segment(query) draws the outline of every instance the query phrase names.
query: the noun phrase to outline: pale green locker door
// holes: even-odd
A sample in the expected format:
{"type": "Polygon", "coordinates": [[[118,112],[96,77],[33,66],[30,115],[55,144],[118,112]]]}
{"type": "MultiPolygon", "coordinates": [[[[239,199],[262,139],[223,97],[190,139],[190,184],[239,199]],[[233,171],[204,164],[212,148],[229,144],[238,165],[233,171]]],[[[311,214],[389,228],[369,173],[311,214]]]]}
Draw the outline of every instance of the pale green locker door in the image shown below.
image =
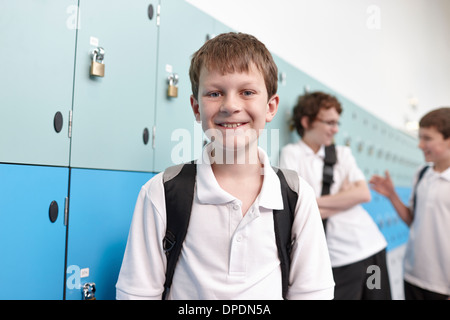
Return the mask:
{"type": "Polygon", "coordinates": [[[260,146],[265,149],[270,157],[272,164],[276,166],[279,164],[279,154],[282,148],[287,144],[299,139],[298,134],[290,130],[290,123],[292,115],[292,110],[296,103],[298,96],[304,93],[304,89],[308,82],[308,77],[302,72],[276,55],[272,54],[275,62],[278,68],[278,93],[280,100],[278,111],[274,119],[266,125],[266,136],[261,136],[260,140],[260,146]]]}
{"type": "Polygon", "coordinates": [[[80,27],[78,31],[77,42],[76,70],[75,74],[72,141],[70,167],[142,171],[152,171],[153,167],[152,130],[154,119],[156,63],[157,63],[158,7],[159,1],[154,0],[114,1],[109,0],[97,1],[80,0],[80,27]],[[104,78],[90,75],[93,52],[98,46],[104,49],[104,78]]]}
{"type": "Polygon", "coordinates": [[[192,160],[200,155],[203,140],[201,126],[196,123],[190,104],[191,86],[188,71],[192,54],[201,47],[208,38],[214,35],[214,19],[184,1],[161,0],[161,21],[159,38],[159,53],[157,87],[157,101],[155,135],[155,171],[162,171],[167,167],[182,162],[192,160]],[[177,73],[178,79],[177,97],[168,97],[169,76],[177,73]]]}
{"type": "Polygon", "coordinates": [[[72,97],[74,62],[77,21],[77,1],[41,1],[23,0],[19,1],[4,0],[0,2],[0,145],[0,162],[66,166],[69,162],[70,139],[68,135],[69,113],[72,107],[72,97]]]}

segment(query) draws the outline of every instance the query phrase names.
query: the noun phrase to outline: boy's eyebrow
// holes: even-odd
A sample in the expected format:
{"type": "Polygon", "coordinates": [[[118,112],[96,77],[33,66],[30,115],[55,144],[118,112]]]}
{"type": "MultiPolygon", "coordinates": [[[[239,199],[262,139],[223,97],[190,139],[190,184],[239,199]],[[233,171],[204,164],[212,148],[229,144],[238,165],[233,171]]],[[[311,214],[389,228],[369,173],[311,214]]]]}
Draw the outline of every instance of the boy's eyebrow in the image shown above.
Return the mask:
{"type": "MultiPolygon", "coordinates": [[[[258,83],[256,79],[252,78],[250,79],[246,79],[241,81],[237,81],[234,83],[236,83],[240,86],[250,86],[257,85],[258,83]]],[[[219,87],[223,86],[223,82],[219,80],[215,80],[217,81],[207,83],[205,84],[204,82],[203,87],[219,87]]]]}
{"type": "MultiPolygon", "coordinates": [[[[215,84],[214,83],[210,84],[204,85],[199,92],[199,94],[203,94],[216,90],[223,90],[223,86],[219,83],[215,84]]],[[[238,86],[239,90],[243,90],[250,89],[254,91],[259,92],[261,91],[257,86],[255,82],[253,82],[249,81],[249,82],[240,83],[238,86]]]]}

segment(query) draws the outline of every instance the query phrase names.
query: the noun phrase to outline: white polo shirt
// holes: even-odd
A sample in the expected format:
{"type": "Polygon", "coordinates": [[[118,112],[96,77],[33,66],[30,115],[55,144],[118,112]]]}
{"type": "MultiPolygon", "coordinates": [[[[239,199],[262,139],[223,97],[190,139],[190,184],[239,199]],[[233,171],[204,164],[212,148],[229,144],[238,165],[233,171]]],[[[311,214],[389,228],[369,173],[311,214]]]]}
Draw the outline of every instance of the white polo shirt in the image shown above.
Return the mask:
{"type": "MultiPolygon", "coordinates": [[[[350,264],[365,259],[382,250],[387,246],[387,242],[377,226],[366,210],[361,205],[357,205],[349,209],[338,213],[328,218],[327,223],[326,236],[332,267],[338,267],[350,264]]],[[[325,155],[324,146],[322,146],[316,154],[308,145],[301,140],[296,143],[288,144],[282,149],[280,159],[280,167],[294,170],[312,186],[318,199],[321,195],[324,159],[325,155]]],[[[347,178],[349,182],[365,180],[364,174],[358,167],[349,147],[343,146],[336,146],[337,163],[333,167],[333,177],[334,183],[331,185],[330,194],[336,194],[340,189],[342,184],[347,178]]]]}
{"type": "MultiPolygon", "coordinates": [[[[209,164],[203,163],[197,164],[197,175],[193,206],[187,234],[175,272],[168,299],[282,299],[281,272],[274,232],[273,209],[283,209],[279,178],[273,170],[264,151],[260,148],[259,157],[264,166],[264,179],[261,192],[244,217],[241,210],[241,201],[224,191],[219,185],[209,164]]],[[[166,216],[162,172],[145,184],[142,188],[137,201],[124,257],[118,281],[116,286],[118,299],[161,299],[165,277],[166,259],[162,245],[166,227],[166,216]]],[[[295,240],[291,255],[290,285],[288,295],[288,299],[333,299],[334,283],[323,228],[313,190],[300,176],[300,191],[292,231],[292,235],[295,240]]],[[[207,152],[208,145],[203,152],[207,152]]]]}
{"type": "MultiPolygon", "coordinates": [[[[410,234],[405,255],[404,264],[404,276],[405,280],[421,288],[442,294],[450,296],[450,167],[441,173],[435,171],[430,167],[425,173],[417,187],[417,195],[415,216],[410,228],[410,234]]],[[[410,207],[412,207],[412,196],[410,202],[410,207]]],[[[417,182],[417,173],[415,179],[417,182]]]]}

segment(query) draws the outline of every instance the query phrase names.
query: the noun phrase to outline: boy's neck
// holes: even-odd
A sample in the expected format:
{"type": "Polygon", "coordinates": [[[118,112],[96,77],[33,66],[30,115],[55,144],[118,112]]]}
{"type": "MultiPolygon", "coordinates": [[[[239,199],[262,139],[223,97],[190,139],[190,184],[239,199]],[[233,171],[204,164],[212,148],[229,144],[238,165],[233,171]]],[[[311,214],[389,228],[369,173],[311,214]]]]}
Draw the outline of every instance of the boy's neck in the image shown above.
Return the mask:
{"type": "Polygon", "coordinates": [[[434,166],[433,167],[434,171],[441,173],[448,169],[450,166],[450,158],[440,161],[434,162],[434,166]]]}
{"type": "Polygon", "coordinates": [[[225,150],[221,149],[218,153],[217,150],[213,149],[212,154],[212,168],[215,175],[225,175],[234,176],[238,178],[252,175],[256,172],[260,173],[262,164],[259,158],[259,153],[257,144],[250,146],[246,146],[244,150],[225,150]]]}
{"type": "Polygon", "coordinates": [[[241,209],[244,217],[249,208],[253,205],[261,190],[264,177],[262,164],[259,158],[259,153],[257,147],[251,148],[244,153],[243,156],[236,155],[232,163],[224,161],[218,161],[217,160],[211,164],[214,175],[219,185],[222,189],[241,201],[242,205],[241,209]]]}
{"type": "Polygon", "coordinates": [[[308,135],[307,137],[306,134],[302,139],[305,144],[307,145],[312,149],[314,153],[317,153],[320,149],[321,145],[314,142],[312,138],[311,140],[308,135]]]}

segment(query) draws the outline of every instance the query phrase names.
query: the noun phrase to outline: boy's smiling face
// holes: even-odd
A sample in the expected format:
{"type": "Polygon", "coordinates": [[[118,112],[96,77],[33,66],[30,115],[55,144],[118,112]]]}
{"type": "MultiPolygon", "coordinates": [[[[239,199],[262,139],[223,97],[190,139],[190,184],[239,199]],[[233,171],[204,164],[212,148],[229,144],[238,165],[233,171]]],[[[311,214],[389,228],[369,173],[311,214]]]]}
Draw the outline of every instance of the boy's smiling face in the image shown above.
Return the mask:
{"type": "Polygon", "coordinates": [[[201,122],[203,130],[210,139],[214,135],[213,141],[224,149],[231,150],[236,150],[248,145],[257,145],[257,139],[266,122],[270,122],[277,112],[279,99],[278,95],[274,95],[269,99],[263,75],[255,66],[251,65],[248,72],[236,72],[223,74],[215,70],[209,70],[203,67],[200,73],[198,99],[191,95],[191,105],[197,121],[201,122]]]}
{"type": "Polygon", "coordinates": [[[419,148],[423,151],[426,162],[435,162],[445,161],[450,158],[450,138],[444,139],[443,134],[438,131],[435,127],[421,127],[419,130],[419,148]]]}
{"type": "Polygon", "coordinates": [[[302,120],[302,124],[305,129],[304,137],[308,140],[308,144],[314,144],[318,149],[322,145],[328,146],[333,143],[334,136],[338,133],[339,129],[339,123],[340,115],[336,109],[337,108],[328,108],[330,109],[321,108],[318,113],[316,118],[311,124],[305,115],[302,120]]]}

